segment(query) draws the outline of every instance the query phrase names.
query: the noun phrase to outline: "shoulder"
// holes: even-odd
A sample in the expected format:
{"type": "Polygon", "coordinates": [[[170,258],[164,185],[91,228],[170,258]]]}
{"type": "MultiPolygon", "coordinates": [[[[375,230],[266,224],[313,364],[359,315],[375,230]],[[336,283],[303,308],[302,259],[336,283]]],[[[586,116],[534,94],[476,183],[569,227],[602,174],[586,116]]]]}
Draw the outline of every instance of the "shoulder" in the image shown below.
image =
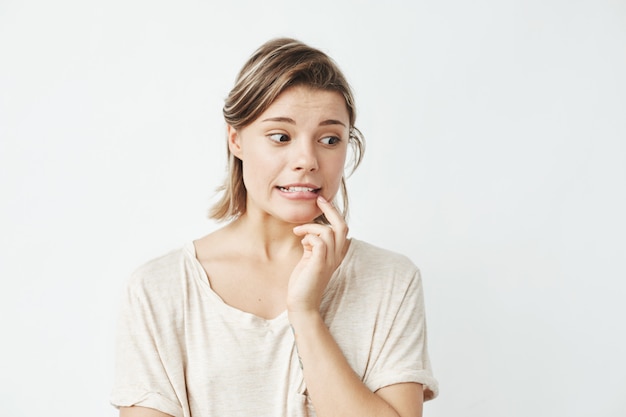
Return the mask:
{"type": "Polygon", "coordinates": [[[181,280],[185,277],[188,263],[191,258],[190,250],[191,242],[183,247],[171,251],[163,255],[149,261],[137,268],[132,274],[127,284],[128,290],[137,296],[146,296],[152,294],[157,294],[170,293],[180,287],[181,280]]]}
{"type": "Polygon", "coordinates": [[[346,261],[349,267],[356,269],[360,272],[369,271],[379,274],[398,276],[403,276],[409,279],[415,276],[419,276],[419,270],[415,264],[405,255],[386,249],[371,244],[357,239],[352,239],[351,246],[346,261]]]}
{"type": "Polygon", "coordinates": [[[373,297],[388,296],[401,297],[411,288],[421,286],[421,279],[418,267],[405,255],[364,242],[353,238],[348,253],[336,273],[335,285],[349,289],[351,293],[357,297],[363,297],[366,293],[368,298],[373,297]]]}

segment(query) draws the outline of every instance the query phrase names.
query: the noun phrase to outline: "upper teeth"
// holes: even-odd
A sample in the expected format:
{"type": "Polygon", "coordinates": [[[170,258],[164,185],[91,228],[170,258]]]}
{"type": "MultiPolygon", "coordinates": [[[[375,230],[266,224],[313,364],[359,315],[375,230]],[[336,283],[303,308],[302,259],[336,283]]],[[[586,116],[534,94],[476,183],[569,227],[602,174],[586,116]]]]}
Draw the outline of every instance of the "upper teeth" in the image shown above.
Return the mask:
{"type": "Polygon", "coordinates": [[[310,192],[316,190],[313,188],[305,187],[301,187],[295,186],[297,187],[280,187],[281,190],[289,192],[310,192]]]}

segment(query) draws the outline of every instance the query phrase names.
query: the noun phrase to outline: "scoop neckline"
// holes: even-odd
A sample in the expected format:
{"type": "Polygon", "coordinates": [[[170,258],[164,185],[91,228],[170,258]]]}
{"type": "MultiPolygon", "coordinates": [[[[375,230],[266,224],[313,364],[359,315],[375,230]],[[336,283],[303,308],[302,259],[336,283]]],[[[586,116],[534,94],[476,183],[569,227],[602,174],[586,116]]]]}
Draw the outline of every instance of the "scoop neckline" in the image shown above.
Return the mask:
{"type": "MultiPolygon", "coordinates": [[[[206,295],[213,301],[213,305],[219,309],[225,320],[231,321],[243,327],[266,328],[275,327],[289,324],[287,308],[275,317],[267,319],[252,313],[242,310],[227,303],[211,288],[209,277],[197,257],[196,249],[193,241],[189,241],[184,245],[184,249],[195,270],[194,278],[203,289],[206,295]]],[[[353,255],[355,244],[359,243],[358,239],[351,238],[347,251],[342,261],[331,277],[327,286],[324,292],[323,297],[336,285],[337,277],[347,262],[353,255]]]]}

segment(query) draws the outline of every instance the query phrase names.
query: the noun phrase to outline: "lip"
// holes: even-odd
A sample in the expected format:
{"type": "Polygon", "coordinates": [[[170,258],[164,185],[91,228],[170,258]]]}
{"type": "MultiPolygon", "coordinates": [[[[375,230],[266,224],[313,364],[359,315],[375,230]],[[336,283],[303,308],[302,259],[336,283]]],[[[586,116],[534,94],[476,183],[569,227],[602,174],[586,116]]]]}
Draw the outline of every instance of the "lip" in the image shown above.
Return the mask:
{"type": "Polygon", "coordinates": [[[276,188],[280,194],[286,198],[294,200],[307,200],[316,199],[320,192],[321,188],[314,184],[308,183],[290,183],[292,184],[287,184],[276,186],[276,188]]]}

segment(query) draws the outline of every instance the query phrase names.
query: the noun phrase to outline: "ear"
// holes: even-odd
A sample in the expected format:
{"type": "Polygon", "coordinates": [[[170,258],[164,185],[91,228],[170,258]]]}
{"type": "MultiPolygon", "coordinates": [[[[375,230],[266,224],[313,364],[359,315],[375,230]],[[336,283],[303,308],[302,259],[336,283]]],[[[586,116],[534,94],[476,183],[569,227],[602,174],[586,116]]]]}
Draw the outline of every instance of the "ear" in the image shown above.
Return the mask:
{"type": "Polygon", "coordinates": [[[242,151],[241,142],[240,138],[239,133],[235,128],[230,125],[227,125],[227,134],[228,146],[231,153],[238,158],[242,160],[242,151]]]}

